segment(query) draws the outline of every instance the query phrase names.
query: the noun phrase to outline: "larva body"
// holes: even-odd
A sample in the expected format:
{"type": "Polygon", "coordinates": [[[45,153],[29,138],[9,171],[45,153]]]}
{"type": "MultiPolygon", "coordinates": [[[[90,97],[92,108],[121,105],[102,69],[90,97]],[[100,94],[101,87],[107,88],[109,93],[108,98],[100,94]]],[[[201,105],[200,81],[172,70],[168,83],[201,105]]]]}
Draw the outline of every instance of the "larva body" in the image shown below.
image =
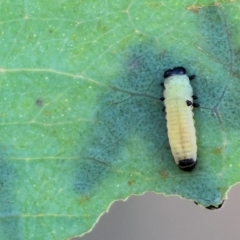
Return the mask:
{"type": "MultiPolygon", "coordinates": [[[[192,170],[194,168],[197,158],[197,149],[195,128],[194,124],[193,115],[193,91],[191,86],[190,81],[189,77],[185,74],[186,70],[181,67],[175,67],[177,68],[170,69],[165,72],[164,77],[165,78],[164,83],[165,90],[164,91],[164,100],[166,115],[168,134],[169,142],[171,149],[173,155],[176,163],[181,169],[188,171],[192,170]]],[[[194,76],[190,77],[190,78],[194,78],[194,76]]]]}

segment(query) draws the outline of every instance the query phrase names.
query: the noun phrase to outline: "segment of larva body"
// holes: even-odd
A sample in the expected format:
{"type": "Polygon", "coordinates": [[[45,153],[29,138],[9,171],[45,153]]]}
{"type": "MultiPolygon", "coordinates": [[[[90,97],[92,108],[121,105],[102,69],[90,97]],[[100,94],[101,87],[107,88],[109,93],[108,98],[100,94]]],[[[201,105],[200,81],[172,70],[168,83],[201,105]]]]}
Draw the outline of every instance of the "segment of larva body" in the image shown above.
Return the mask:
{"type": "Polygon", "coordinates": [[[167,70],[164,74],[164,88],[165,86],[164,95],[164,100],[166,115],[168,134],[169,142],[171,149],[173,155],[176,163],[180,168],[186,171],[190,171],[194,168],[197,158],[197,151],[196,136],[193,117],[193,106],[198,106],[198,104],[193,104],[193,92],[192,88],[190,84],[190,79],[193,79],[195,76],[188,77],[186,74],[186,70],[182,67],[177,67],[167,70]]]}

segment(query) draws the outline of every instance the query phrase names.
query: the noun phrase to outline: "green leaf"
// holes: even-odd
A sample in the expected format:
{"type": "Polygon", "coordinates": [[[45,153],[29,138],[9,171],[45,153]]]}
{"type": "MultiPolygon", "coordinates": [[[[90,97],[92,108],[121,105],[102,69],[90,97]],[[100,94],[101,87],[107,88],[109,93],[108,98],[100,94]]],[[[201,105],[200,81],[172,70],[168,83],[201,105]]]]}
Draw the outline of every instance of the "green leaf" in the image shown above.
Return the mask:
{"type": "Polygon", "coordinates": [[[240,4],[234,0],[214,2],[208,0],[190,1],[94,1],[15,1],[11,0],[0,3],[0,40],[1,44],[0,65],[1,108],[0,149],[1,158],[0,165],[0,236],[4,239],[24,240],[31,239],[66,239],[89,231],[102,213],[106,211],[113,201],[126,198],[131,195],[151,191],[168,195],[177,195],[197,202],[204,206],[219,205],[226,197],[226,193],[230,187],[240,181],[239,146],[240,92],[240,79],[239,35],[240,31],[239,16],[240,4]],[[192,85],[201,105],[201,109],[194,109],[198,143],[198,163],[193,172],[184,172],[178,169],[173,160],[168,142],[165,117],[159,100],[163,91],[159,84],[166,69],[180,65],[185,67],[189,73],[197,76],[192,85]]]}

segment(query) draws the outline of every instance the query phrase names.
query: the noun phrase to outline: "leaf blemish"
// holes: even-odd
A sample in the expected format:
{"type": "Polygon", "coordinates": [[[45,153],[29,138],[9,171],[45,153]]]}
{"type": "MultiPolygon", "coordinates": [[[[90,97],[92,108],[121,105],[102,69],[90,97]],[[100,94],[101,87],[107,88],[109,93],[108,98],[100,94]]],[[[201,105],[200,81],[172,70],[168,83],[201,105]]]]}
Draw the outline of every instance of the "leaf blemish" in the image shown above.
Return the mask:
{"type": "Polygon", "coordinates": [[[42,107],[43,105],[43,100],[38,98],[35,103],[37,103],[35,104],[39,107],[42,107]]]}
{"type": "Polygon", "coordinates": [[[128,183],[129,187],[130,186],[135,183],[135,180],[129,180],[128,183]]]}

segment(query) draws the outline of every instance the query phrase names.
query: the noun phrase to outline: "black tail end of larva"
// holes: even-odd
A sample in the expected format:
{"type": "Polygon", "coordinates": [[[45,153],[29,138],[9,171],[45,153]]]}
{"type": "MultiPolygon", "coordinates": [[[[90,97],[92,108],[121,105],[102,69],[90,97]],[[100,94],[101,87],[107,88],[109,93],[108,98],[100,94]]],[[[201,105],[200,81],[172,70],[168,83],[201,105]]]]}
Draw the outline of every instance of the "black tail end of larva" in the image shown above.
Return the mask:
{"type": "Polygon", "coordinates": [[[179,168],[185,171],[192,171],[194,168],[196,164],[196,161],[194,159],[190,158],[191,159],[186,159],[180,160],[178,164],[179,168]]]}

